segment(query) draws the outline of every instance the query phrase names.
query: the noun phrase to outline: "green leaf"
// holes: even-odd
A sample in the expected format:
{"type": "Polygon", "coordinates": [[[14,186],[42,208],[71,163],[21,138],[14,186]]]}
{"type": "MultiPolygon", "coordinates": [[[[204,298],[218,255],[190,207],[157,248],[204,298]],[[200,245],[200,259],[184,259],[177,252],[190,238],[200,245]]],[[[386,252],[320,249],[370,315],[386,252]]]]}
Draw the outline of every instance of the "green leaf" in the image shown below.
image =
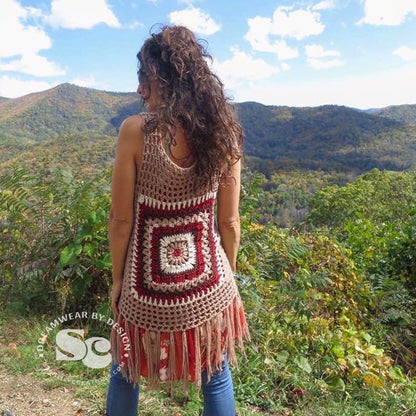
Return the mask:
{"type": "Polygon", "coordinates": [[[279,351],[276,356],[276,359],[281,362],[284,363],[286,362],[289,356],[289,352],[284,350],[280,351],[279,351]]]}
{"type": "Polygon", "coordinates": [[[74,252],[77,257],[82,251],[82,245],[80,244],[76,245],[74,248],[74,252]]]}
{"type": "Polygon", "coordinates": [[[344,348],[342,344],[336,343],[338,344],[334,344],[332,348],[332,351],[337,358],[342,358],[346,355],[345,354],[344,348]]]}
{"type": "Polygon", "coordinates": [[[276,355],[276,360],[277,360],[284,364],[287,360],[289,357],[289,353],[287,351],[283,350],[284,351],[279,351],[276,355]]]}
{"type": "Polygon", "coordinates": [[[94,249],[93,245],[87,243],[83,246],[83,250],[86,255],[90,257],[92,257],[94,253],[94,249]]]}
{"type": "Polygon", "coordinates": [[[89,215],[88,216],[88,221],[94,223],[96,222],[97,218],[97,213],[95,211],[91,211],[89,215]]]}
{"type": "Polygon", "coordinates": [[[389,373],[392,378],[397,381],[401,381],[400,382],[405,380],[405,377],[401,368],[399,367],[393,367],[389,369],[389,373]]]}
{"type": "Polygon", "coordinates": [[[309,374],[312,372],[312,369],[310,365],[308,360],[304,357],[296,357],[294,361],[297,366],[304,371],[309,374]]]}
{"type": "Polygon", "coordinates": [[[339,378],[334,378],[330,380],[330,381],[326,383],[329,391],[345,391],[346,387],[344,382],[341,378],[337,377],[339,378]]]}
{"type": "Polygon", "coordinates": [[[109,253],[105,253],[102,257],[101,259],[94,259],[94,263],[98,268],[106,270],[110,269],[112,264],[111,261],[111,256],[109,253]]]}
{"type": "Polygon", "coordinates": [[[92,240],[93,236],[91,233],[91,228],[88,226],[83,226],[81,230],[78,232],[77,237],[77,242],[80,242],[86,240],[92,240]]]}
{"type": "Polygon", "coordinates": [[[92,281],[92,276],[90,275],[86,275],[81,278],[79,278],[75,279],[72,283],[72,294],[77,297],[83,296],[87,290],[92,281]]]}
{"type": "Polygon", "coordinates": [[[413,208],[409,210],[409,215],[412,216],[416,215],[416,208],[413,208]]]}
{"type": "Polygon", "coordinates": [[[61,251],[60,255],[60,259],[59,261],[62,266],[75,264],[76,259],[76,255],[74,251],[74,247],[72,246],[67,246],[61,251]]]}

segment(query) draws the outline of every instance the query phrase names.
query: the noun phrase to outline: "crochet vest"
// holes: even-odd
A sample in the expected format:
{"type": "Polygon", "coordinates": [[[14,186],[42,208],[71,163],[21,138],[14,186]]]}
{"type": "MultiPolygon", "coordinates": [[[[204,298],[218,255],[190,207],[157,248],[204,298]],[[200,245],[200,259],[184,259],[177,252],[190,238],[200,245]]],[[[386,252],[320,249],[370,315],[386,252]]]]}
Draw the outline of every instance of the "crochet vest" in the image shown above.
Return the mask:
{"type": "MultiPolygon", "coordinates": [[[[184,380],[186,389],[189,380],[200,386],[200,372],[206,368],[209,377],[219,365],[227,352],[230,363],[236,365],[234,346],[236,340],[243,351],[242,337],[249,335],[237,286],[227,258],[221,244],[215,221],[214,208],[218,183],[214,190],[200,189],[196,194],[193,187],[194,167],[182,168],[172,162],[164,150],[160,129],[156,126],[150,132],[145,128],[142,162],[135,189],[135,220],[128,248],[119,303],[118,323],[129,337],[130,349],[123,342],[123,338],[114,329],[111,336],[113,359],[124,364],[123,374],[137,384],[141,375],[149,377],[153,387],[164,381],[184,380]]],[[[151,124],[150,114],[143,114],[145,126],[151,124]]]]}

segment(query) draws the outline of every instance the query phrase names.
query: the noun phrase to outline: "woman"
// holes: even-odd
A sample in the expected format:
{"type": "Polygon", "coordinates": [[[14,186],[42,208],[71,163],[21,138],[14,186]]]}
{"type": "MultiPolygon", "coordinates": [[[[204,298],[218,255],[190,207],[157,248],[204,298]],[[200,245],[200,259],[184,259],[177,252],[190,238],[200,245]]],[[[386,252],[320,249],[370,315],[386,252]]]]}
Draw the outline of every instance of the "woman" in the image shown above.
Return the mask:
{"type": "Polygon", "coordinates": [[[233,106],[226,99],[222,83],[210,70],[206,60],[211,58],[189,29],[179,26],[166,26],[146,40],[137,56],[139,61],[139,94],[147,105],[149,112],[127,118],[121,125],[117,146],[112,181],[112,203],[109,232],[113,269],[111,304],[117,323],[111,334],[113,360],[107,402],[107,416],[137,415],[140,376],[149,378],[149,388],[157,388],[163,382],[183,381],[186,395],[189,381],[202,388],[204,399],[204,416],[235,416],[233,385],[228,363],[236,366],[235,343],[243,350],[243,338],[250,339],[243,308],[234,276],[240,236],[238,206],[239,200],[242,130],[236,118],[233,106]],[[217,217],[213,212],[217,201],[217,217]]]}

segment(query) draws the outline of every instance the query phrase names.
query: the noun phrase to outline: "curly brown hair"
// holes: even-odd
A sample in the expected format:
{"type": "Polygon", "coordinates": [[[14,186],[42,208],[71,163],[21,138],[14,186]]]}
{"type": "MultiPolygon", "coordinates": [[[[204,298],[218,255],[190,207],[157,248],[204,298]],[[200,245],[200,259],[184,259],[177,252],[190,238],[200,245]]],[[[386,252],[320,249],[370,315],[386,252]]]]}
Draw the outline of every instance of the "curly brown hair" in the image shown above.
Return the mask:
{"type": "Polygon", "coordinates": [[[154,33],[146,40],[137,56],[139,83],[150,91],[151,81],[157,82],[157,122],[173,134],[178,125],[183,128],[189,138],[189,143],[195,160],[196,186],[208,186],[212,189],[215,179],[220,177],[230,169],[232,165],[242,157],[243,131],[240,123],[238,122],[234,106],[224,92],[224,86],[219,77],[210,70],[208,60],[213,61],[204,44],[197,40],[192,31],[182,26],[163,26],[158,33],[154,33]]]}

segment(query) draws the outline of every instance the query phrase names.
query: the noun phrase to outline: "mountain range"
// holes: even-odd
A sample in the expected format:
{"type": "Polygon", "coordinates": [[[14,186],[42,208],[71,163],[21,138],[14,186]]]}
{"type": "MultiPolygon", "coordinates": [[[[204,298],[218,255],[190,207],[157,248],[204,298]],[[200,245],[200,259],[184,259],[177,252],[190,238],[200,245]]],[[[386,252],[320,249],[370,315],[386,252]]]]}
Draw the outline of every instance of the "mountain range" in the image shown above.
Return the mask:
{"type": "MultiPolygon", "coordinates": [[[[314,169],[362,172],[375,167],[382,169],[403,170],[416,169],[416,105],[402,105],[364,111],[343,106],[331,105],[308,107],[267,106],[254,102],[236,103],[237,112],[245,133],[245,150],[249,164],[256,169],[267,173],[282,169],[314,169]]],[[[136,93],[122,93],[101,91],[68,84],[62,84],[51,89],[13,99],[0,98],[0,168],[30,161],[35,164],[37,158],[49,153],[51,157],[69,161],[76,157],[93,164],[105,163],[112,159],[117,131],[124,117],[144,110],[136,93]]]]}

